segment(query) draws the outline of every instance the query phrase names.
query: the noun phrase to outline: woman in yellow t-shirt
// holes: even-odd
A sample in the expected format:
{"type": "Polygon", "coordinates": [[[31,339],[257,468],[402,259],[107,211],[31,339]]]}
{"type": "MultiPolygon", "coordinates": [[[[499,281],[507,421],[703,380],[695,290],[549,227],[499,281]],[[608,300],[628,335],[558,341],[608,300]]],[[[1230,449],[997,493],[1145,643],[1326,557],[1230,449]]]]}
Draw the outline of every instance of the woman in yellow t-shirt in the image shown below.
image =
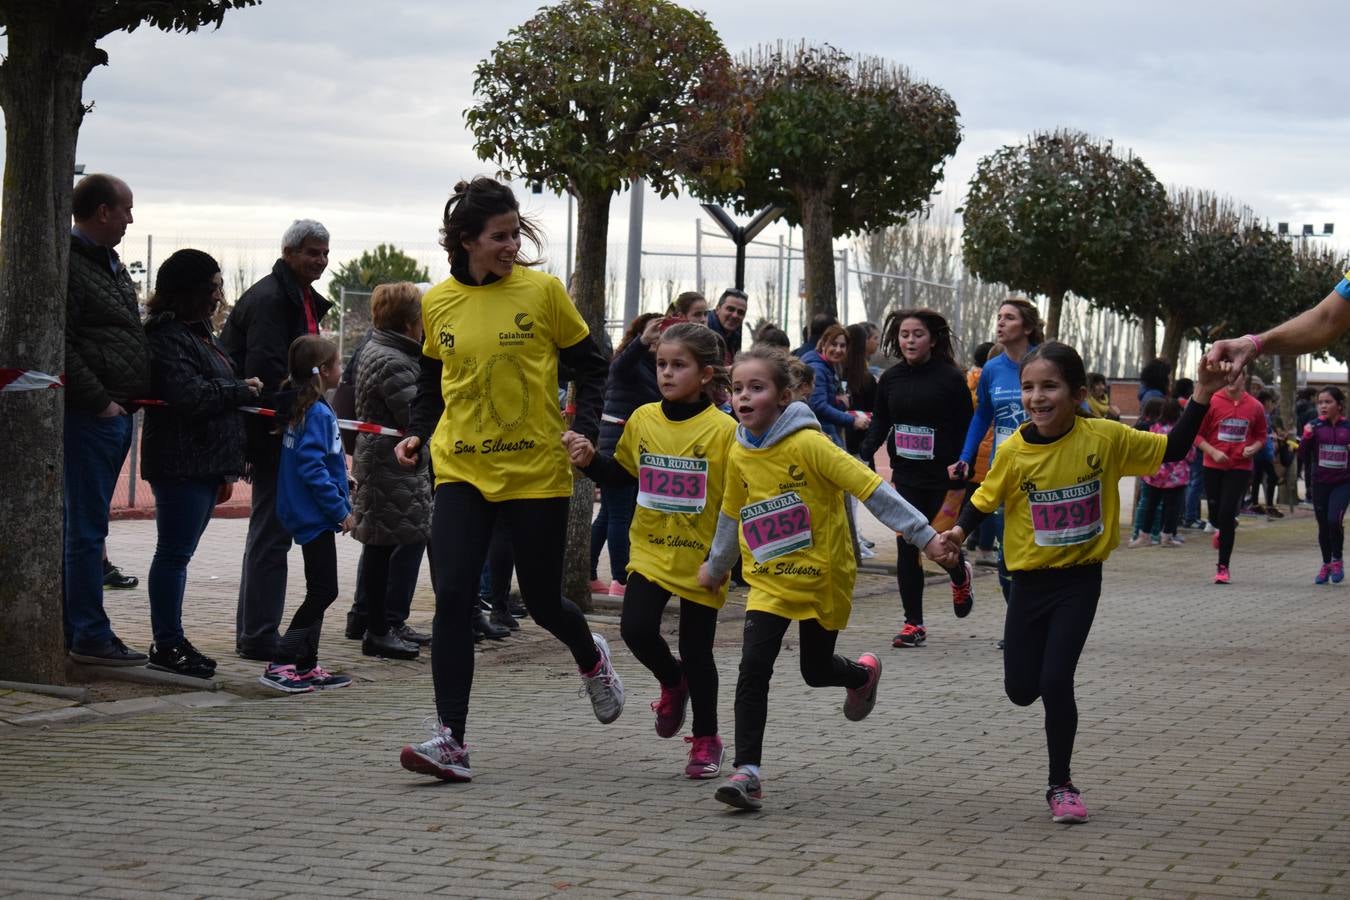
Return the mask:
{"type": "Polygon", "coordinates": [[[450,258],[451,276],[424,294],[421,369],[407,437],[394,448],[400,463],[411,467],[428,441],[435,486],[430,545],[436,601],[431,669],[439,721],[430,740],[402,748],[403,767],[446,780],[467,781],[471,776],[464,736],[474,664],[473,618],[478,604],[478,581],[498,517],[506,521],[515,558],[531,562],[517,569],[522,598],[532,618],[566,645],[575,659],[597,718],[605,724],[619,718],[624,694],[603,637],[592,633],[581,610],[561,597],[565,529],[572,486],[571,466],[559,439],[564,427],[557,401],[559,361],[569,367],[577,384],[574,430],[595,439],[607,364],[559,280],[527,267],[521,255],[522,235],[539,244],[533,224],[522,218],[512,190],[490,178],[459,183],[445,208],[441,241],[450,258]]]}
{"type": "Polygon", "coordinates": [[[957,566],[960,552],[947,550],[925,517],[866,465],[827,438],[807,405],[791,399],[790,359],[779,349],[757,346],[737,356],[732,372],[732,405],[740,422],[731,451],[720,516],[708,561],[699,570],[698,581],[707,591],[720,587],[739,553],[747,560],[744,576],[750,585],[735,706],[735,773],[718,788],[715,798],[736,808],[762,808],[760,768],[770,680],[784,635],[793,621],[799,622],[800,669],[808,686],[847,688],[843,714],[852,722],[866,718],[875,704],[882,663],[874,654],[864,653],[856,663],[834,653],[836,640],[849,618],[856,563],[844,494],[856,496],[875,516],[942,565],[957,566]]]}
{"type": "Polygon", "coordinates": [[[1141,432],[1111,420],[1078,417],[1077,413],[1088,392],[1086,371],[1077,351],[1062,343],[1049,341],[1029,352],[1020,362],[1021,402],[1030,419],[1001,444],[989,473],[963,509],[958,523],[941,537],[957,548],[968,534],[1000,506],[1004,506],[1004,559],[1012,577],[1004,633],[1005,688],[1009,699],[1022,707],[1043,700],[1049,760],[1049,787],[1045,795],[1055,823],[1087,822],[1087,811],[1069,773],[1077,722],[1074,675],[1101,593],[1102,564],[1119,542],[1119,482],[1122,476],[1153,474],[1162,463],[1183,460],[1192,445],[1214,389],[1225,381],[1223,372],[1202,370],[1192,402],[1170,434],[1141,432]]]}
{"type": "Polygon", "coordinates": [[[621,623],[622,638],[637,659],[655,675],[660,685],[660,698],[652,704],[657,735],[672,738],[683,725],[687,705],[694,709],[686,776],[695,779],[714,778],[720,771],[723,749],[717,718],[718,675],[713,650],[718,612],[725,603],[725,585],[709,591],[697,583],[696,574],[707,553],[717,524],[727,460],[734,438],[736,422],[712,404],[712,392],[726,390],[725,346],[720,336],[702,324],[682,323],[668,328],[655,343],[655,368],[662,401],[638,407],[629,418],[613,456],[597,455],[588,439],[570,432],[564,435],[573,462],[598,483],[631,487],[636,493],[636,507],[630,529],[630,551],[621,623]],[[660,631],[662,614],[672,594],[680,596],[679,659],[674,656],[660,631]]]}

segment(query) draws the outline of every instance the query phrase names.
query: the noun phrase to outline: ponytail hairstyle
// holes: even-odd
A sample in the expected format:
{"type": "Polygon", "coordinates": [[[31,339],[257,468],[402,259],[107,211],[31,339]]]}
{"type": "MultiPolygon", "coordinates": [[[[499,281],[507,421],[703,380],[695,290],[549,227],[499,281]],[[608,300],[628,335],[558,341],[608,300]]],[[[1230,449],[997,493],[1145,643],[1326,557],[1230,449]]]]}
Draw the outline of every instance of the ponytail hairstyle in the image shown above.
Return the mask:
{"type": "Polygon", "coordinates": [[[676,323],[660,334],[657,344],[677,344],[682,346],[690,353],[699,369],[709,366],[712,370],[712,378],[702,389],[702,395],[715,402],[726,397],[730,390],[730,372],[724,364],[727,350],[722,337],[711,329],[698,323],[676,323]]]}
{"type": "MultiPolygon", "coordinates": [[[[514,212],[519,216],[521,236],[531,242],[537,253],[542,245],[539,230],[532,220],[520,214],[519,204],[511,188],[491,178],[479,175],[468,182],[458,182],[444,208],[440,243],[449,255],[452,269],[462,268],[468,265],[468,254],[462,243],[466,241],[473,241],[481,235],[490,219],[498,215],[514,212]]],[[[529,260],[517,255],[516,265],[527,266],[537,265],[539,260],[529,260]]]]}
{"type": "Polygon", "coordinates": [[[814,389],[815,371],[813,367],[796,357],[790,357],[788,363],[792,394],[802,399],[809,398],[814,389]]]}
{"type": "MultiPolygon", "coordinates": [[[[931,338],[931,355],[936,360],[960,369],[956,361],[951,327],[945,317],[931,308],[921,308],[910,310],[897,310],[890,313],[885,320],[880,350],[884,355],[897,359],[903,359],[900,349],[898,332],[904,320],[915,319],[921,322],[929,333],[931,338]]],[[[978,347],[976,365],[982,366],[983,362],[978,360],[978,347]]]]}
{"type": "Polygon", "coordinates": [[[1011,306],[1017,309],[1022,320],[1024,329],[1030,346],[1037,346],[1045,341],[1043,325],[1038,308],[1023,296],[1015,294],[1008,296],[998,306],[1011,306]]]}
{"type": "MultiPolygon", "coordinates": [[[[1035,361],[1044,361],[1054,366],[1060,373],[1071,393],[1076,393],[1081,388],[1087,388],[1087,376],[1084,364],[1079,354],[1073,347],[1058,341],[1048,341],[1038,345],[1023,357],[1019,369],[1019,376],[1029,364],[1035,361]]],[[[1009,305],[1007,301],[1002,305],[1009,305]]]]}
{"type": "Polygon", "coordinates": [[[338,361],[338,348],[330,341],[319,336],[306,334],[296,338],[290,346],[288,354],[288,376],[281,386],[282,390],[293,390],[297,392],[288,423],[291,427],[300,428],[310,408],[323,397],[324,389],[320,369],[338,361]]]}

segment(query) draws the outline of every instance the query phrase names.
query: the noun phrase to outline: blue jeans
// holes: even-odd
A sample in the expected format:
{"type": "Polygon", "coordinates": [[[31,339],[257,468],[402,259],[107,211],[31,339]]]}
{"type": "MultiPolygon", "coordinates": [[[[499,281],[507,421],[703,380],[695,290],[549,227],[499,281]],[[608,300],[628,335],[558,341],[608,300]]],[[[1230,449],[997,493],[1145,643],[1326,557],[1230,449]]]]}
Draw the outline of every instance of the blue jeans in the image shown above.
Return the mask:
{"type": "Polygon", "coordinates": [[[93,649],[113,638],[113,629],[103,608],[103,550],[108,531],[110,505],[114,489],[130,447],[134,419],[130,416],[100,417],[88,413],[68,411],[64,414],[64,489],[63,512],[64,544],[64,622],[68,647],[79,649],[93,649]]]}
{"type": "Polygon", "coordinates": [[[175,646],[183,641],[182,620],[182,604],[187,578],[187,567],[210,520],[221,483],[221,479],[171,479],[151,482],[156,504],[157,542],[148,577],[148,588],[152,628],[155,645],[161,649],[175,646]]]}
{"type": "Polygon", "coordinates": [[[1184,511],[1181,520],[1186,523],[1192,523],[1200,520],[1200,503],[1205,491],[1204,486],[1204,477],[1203,454],[1197,451],[1193,460],[1190,464],[1190,478],[1186,487],[1184,511]]]}
{"type": "Polygon", "coordinates": [[[600,510],[592,526],[591,545],[591,574],[595,577],[601,549],[608,541],[611,578],[624,584],[627,578],[626,569],[629,561],[630,547],[629,532],[636,504],[637,484],[633,483],[622,487],[600,486],[601,502],[600,510]]]}

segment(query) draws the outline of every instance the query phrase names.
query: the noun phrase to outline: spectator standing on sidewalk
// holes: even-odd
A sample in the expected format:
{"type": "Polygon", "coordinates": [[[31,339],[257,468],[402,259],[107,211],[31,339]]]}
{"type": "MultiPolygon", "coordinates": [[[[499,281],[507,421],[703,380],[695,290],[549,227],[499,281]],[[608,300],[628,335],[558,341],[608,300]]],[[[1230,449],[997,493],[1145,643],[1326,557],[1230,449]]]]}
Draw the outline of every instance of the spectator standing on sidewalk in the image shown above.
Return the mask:
{"type": "Polygon", "coordinates": [[[229,499],[235,482],[244,470],[244,422],[236,407],[254,402],[262,385],[258,379],[240,380],[213,333],[209,320],[223,297],[223,282],[217,261],[205,252],[186,248],[171,255],[158,269],[154,296],[150,299],[145,327],[151,350],[152,396],[169,404],[165,407],[151,406],[146,409],[141,448],[141,477],[149,483],[155,497],[157,541],[149,572],[148,587],[154,641],[149,654],[149,667],[198,678],[211,678],[217,663],[199,652],[184,635],[181,620],[187,567],[210,520],[214,506],[229,499]]]}
{"type": "MultiPolygon", "coordinates": [[[[404,639],[389,616],[391,600],[401,608],[401,599],[413,586],[399,579],[392,558],[401,547],[419,559],[430,536],[431,497],[428,460],[422,457],[412,470],[400,466],[392,453],[398,437],[359,432],[352,467],[358,486],[354,501],[354,537],[363,544],[361,575],[366,624],[361,650],[365,655],[404,659],[417,658],[418,644],[404,639]]],[[[356,418],[395,429],[407,428],[418,374],[422,333],[420,292],[413,283],[406,282],[376,286],[371,302],[374,329],[362,352],[360,371],[356,380],[356,418]]]]}
{"type": "Polygon", "coordinates": [[[104,609],[104,550],[113,491],[130,448],[135,398],[144,398],[150,386],[150,353],[138,310],[136,288],[115,250],[132,221],[133,194],[125,182],[103,173],[84,177],[74,189],[72,203],[73,222],[67,291],[64,438],[64,614],[67,645],[73,660],[89,664],[139,666],[147,656],[126,646],[114,632],[104,609]]]}
{"type": "Polygon", "coordinates": [[[713,331],[721,336],[727,348],[727,363],[729,364],[742,347],[742,327],[748,311],[748,295],[740,288],[728,288],[723,292],[714,310],[707,314],[707,324],[713,331]]]}
{"type": "MultiPolygon", "coordinates": [[[[323,225],[312,219],[295,220],[282,237],[282,253],[271,273],[246,290],[231,312],[220,337],[239,377],[261,379],[261,406],[275,408],[283,401],[288,412],[291,395],[278,393],[286,374],[289,347],[298,336],[319,334],[319,323],[333,305],[311,288],[327,267],[330,235],[323,225]]],[[[284,607],[287,573],[287,556],[293,540],[276,516],[277,480],[282,437],[274,432],[274,419],[253,416],[246,423],[246,454],[252,486],[251,511],[242,567],[236,622],[236,651],[241,657],[265,662],[273,659],[284,607]]]]}

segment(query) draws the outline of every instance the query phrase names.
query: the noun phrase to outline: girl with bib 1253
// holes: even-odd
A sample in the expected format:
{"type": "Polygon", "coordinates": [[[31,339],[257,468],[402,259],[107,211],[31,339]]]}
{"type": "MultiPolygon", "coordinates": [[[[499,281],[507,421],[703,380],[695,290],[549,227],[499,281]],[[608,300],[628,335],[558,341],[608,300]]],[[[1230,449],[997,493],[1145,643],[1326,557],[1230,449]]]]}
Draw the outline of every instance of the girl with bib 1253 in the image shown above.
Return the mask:
{"type": "Polygon", "coordinates": [[[669,328],[654,340],[655,368],[662,401],[639,406],[629,418],[613,456],[596,453],[587,439],[570,432],[563,436],[574,463],[600,484],[630,485],[637,494],[620,628],[627,647],[657,678],[660,696],[652,705],[657,735],[672,738],[682,727],[688,705],[694,710],[686,777],[702,780],[719,775],[723,753],[717,717],[718,674],[713,653],[718,613],[727,598],[725,584],[708,591],[697,582],[697,571],[707,554],[716,526],[727,462],[737,423],[712,404],[713,392],[724,394],[729,380],[723,364],[726,348],[720,336],[702,324],[680,323],[669,328]],[[672,594],[679,597],[679,658],[675,657],[661,634],[662,615],[672,594]]]}
{"type": "Polygon", "coordinates": [[[731,451],[721,511],[709,558],[699,571],[698,582],[711,592],[722,585],[739,553],[746,559],[745,579],[750,583],[735,704],[735,773],[717,789],[716,799],[736,808],[754,810],[762,808],[761,758],[771,675],[789,626],[798,622],[801,674],[810,687],[845,687],[844,716],[853,722],[865,718],[875,706],[882,662],[872,653],[865,653],[855,662],[834,653],[837,639],[849,618],[857,566],[844,493],[857,497],[879,519],[942,565],[957,565],[960,551],[948,551],[923,515],[903,499],[875,473],[820,432],[820,425],[805,403],[793,401],[788,357],[778,349],[757,346],[737,356],[732,372],[732,403],[740,422],[731,451]]]}
{"type": "Polygon", "coordinates": [[[954,548],[1001,504],[1005,510],[1005,557],[1012,581],[1005,623],[1004,673],[1007,696],[1020,707],[1042,700],[1049,759],[1049,786],[1045,794],[1054,822],[1083,823],[1089,816],[1069,771],[1078,720],[1073,677],[1096,610],[1102,587],[1102,565],[1119,541],[1119,482],[1123,476],[1152,474],[1165,462],[1182,461],[1191,447],[1212,392],[1224,382],[1222,371],[1204,371],[1179,423],[1167,434],[1138,431],[1114,421],[1076,415],[1087,394],[1087,375],[1076,350],[1053,340],[1024,356],[1020,367],[1022,400],[1030,421],[1003,442],[987,477],[963,508],[958,524],[943,535],[954,548]]]}
{"type": "Polygon", "coordinates": [[[591,632],[583,612],[561,596],[565,532],[572,481],[571,467],[560,439],[563,423],[557,400],[559,361],[571,370],[577,383],[575,431],[595,440],[607,363],[560,281],[528,267],[521,255],[522,235],[538,245],[537,234],[509,188],[487,177],[459,183],[445,208],[441,238],[450,260],[452,276],[429,290],[422,299],[424,338],[418,386],[407,437],[393,451],[403,465],[414,466],[428,440],[435,482],[431,545],[436,603],[432,648],[432,671],[438,721],[429,740],[402,748],[403,767],[446,780],[468,781],[471,776],[465,732],[474,668],[474,619],[481,573],[497,518],[505,518],[515,558],[531,562],[517,569],[521,595],[531,617],[566,645],[576,663],[597,718],[606,724],[620,717],[624,695],[604,638],[591,632]]]}

